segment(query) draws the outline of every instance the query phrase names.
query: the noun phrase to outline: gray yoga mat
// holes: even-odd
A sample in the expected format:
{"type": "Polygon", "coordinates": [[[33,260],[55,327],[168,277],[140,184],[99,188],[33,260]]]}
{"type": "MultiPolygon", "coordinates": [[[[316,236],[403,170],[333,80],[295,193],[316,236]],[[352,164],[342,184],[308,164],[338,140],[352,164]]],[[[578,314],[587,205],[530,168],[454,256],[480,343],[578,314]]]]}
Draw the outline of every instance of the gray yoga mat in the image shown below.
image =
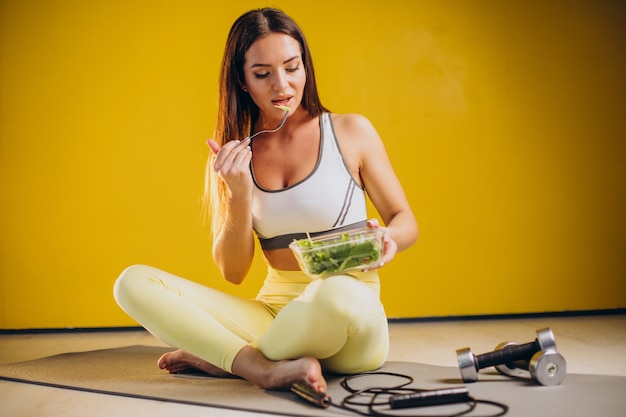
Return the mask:
{"type": "MultiPolygon", "coordinates": [[[[0,379],[22,383],[29,383],[66,389],[179,403],[291,416],[345,416],[358,414],[332,407],[322,410],[301,400],[292,393],[262,390],[240,379],[225,379],[196,376],[174,376],[156,368],[156,359],[169,349],[160,347],[130,346],[122,348],[62,354],[30,361],[0,365],[0,379]]],[[[473,398],[500,402],[509,406],[508,416],[584,417],[625,416],[626,412],[626,377],[573,374],[567,375],[562,385],[551,387],[540,386],[525,378],[514,379],[500,375],[490,370],[481,370],[478,382],[463,385],[458,368],[407,362],[387,362],[380,371],[411,375],[415,380],[410,387],[425,389],[446,388],[466,386],[473,398]]],[[[449,415],[463,410],[465,406],[458,404],[423,408],[411,408],[400,412],[384,410],[399,415],[449,415]]],[[[400,378],[381,375],[369,375],[349,381],[357,389],[394,385],[400,382],[400,378]]],[[[338,403],[349,394],[341,385],[342,377],[328,375],[329,391],[333,403],[338,403]]],[[[496,414],[500,409],[481,404],[467,416],[483,416],[496,414]]]]}

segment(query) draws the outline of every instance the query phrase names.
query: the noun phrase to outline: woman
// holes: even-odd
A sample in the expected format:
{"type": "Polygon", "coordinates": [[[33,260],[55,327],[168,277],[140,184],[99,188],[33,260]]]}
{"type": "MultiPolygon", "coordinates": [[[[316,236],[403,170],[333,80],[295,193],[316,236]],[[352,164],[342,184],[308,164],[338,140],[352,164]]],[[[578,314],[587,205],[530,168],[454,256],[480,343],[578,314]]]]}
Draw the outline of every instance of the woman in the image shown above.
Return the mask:
{"type": "Polygon", "coordinates": [[[265,389],[287,389],[296,382],[322,393],[327,390],[323,372],[350,373],[374,370],[386,361],[389,341],[386,315],[379,297],[379,279],[376,269],[313,280],[302,272],[287,245],[302,233],[331,231],[365,226],[380,227],[376,218],[366,221],[365,188],[387,229],[382,258],[383,264],[392,260],[396,252],[407,248],[417,239],[417,225],[402,188],[390,164],[383,145],[373,126],[363,116],[330,114],[318,97],[310,51],[296,22],[279,10],[268,8],[246,12],[234,24],[229,33],[221,72],[218,117],[214,140],[207,141],[211,151],[205,197],[210,201],[213,231],[213,257],[225,279],[237,285],[246,278],[254,255],[254,235],[259,238],[269,273],[256,299],[244,299],[217,291],[148,266],[136,265],[125,270],[115,284],[115,298],[125,311],[161,340],[180,349],[161,356],[157,365],[173,374],[198,369],[214,376],[239,376],[265,389]],[[278,127],[288,107],[286,123],[276,132],[262,133],[249,142],[242,139],[253,133],[278,127]]]}

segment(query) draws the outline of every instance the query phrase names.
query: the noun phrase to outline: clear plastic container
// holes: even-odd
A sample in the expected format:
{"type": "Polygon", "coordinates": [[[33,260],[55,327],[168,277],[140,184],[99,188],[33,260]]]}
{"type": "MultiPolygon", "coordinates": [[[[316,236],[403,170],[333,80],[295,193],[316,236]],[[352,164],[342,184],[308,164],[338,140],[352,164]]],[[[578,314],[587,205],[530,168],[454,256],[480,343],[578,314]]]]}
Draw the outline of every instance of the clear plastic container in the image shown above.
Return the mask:
{"type": "Polygon", "coordinates": [[[383,247],[383,240],[386,229],[376,228],[360,228],[348,231],[333,233],[305,239],[295,240],[289,245],[303,271],[312,278],[320,278],[350,272],[376,268],[380,265],[383,247]]]}

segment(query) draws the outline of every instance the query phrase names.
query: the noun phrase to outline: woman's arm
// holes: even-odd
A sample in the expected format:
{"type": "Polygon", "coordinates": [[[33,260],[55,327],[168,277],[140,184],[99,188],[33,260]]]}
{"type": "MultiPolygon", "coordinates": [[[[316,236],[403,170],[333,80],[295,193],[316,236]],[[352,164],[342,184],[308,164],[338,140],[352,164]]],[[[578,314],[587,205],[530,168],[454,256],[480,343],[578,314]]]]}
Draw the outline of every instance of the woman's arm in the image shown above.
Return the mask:
{"type": "Polygon", "coordinates": [[[214,175],[218,175],[227,185],[228,191],[228,207],[226,219],[221,229],[214,231],[214,237],[212,254],[215,261],[225,279],[235,284],[240,284],[246,276],[250,268],[254,254],[254,239],[252,223],[252,188],[253,184],[249,167],[251,159],[251,150],[246,146],[241,144],[237,141],[231,141],[220,147],[215,141],[209,140],[207,143],[216,157],[213,165],[214,175]]]}
{"type": "Polygon", "coordinates": [[[387,262],[392,259],[396,251],[402,251],[414,244],[418,235],[417,223],[402,186],[394,171],[382,141],[374,127],[365,117],[354,114],[335,116],[334,122],[338,138],[347,163],[355,178],[360,178],[368,195],[375,207],[388,231],[392,241],[391,246],[395,243],[396,247],[385,253],[383,261],[387,262]]]}

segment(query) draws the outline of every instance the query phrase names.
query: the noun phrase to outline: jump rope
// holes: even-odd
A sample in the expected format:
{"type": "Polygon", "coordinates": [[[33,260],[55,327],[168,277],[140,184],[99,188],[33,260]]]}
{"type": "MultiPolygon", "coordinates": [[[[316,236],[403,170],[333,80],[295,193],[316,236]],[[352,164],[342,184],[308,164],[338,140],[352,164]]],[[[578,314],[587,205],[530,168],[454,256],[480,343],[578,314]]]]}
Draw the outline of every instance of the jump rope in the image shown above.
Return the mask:
{"type": "Polygon", "coordinates": [[[469,390],[463,386],[451,388],[427,390],[406,387],[414,381],[412,376],[389,372],[365,372],[344,377],[340,385],[350,393],[338,403],[334,403],[328,394],[317,392],[301,384],[294,384],[291,389],[296,395],[310,403],[325,409],[331,407],[349,411],[363,416],[390,417],[457,417],[464,416],[475,410],[478,404],[483,404],[500,409],[493,414],[473,415],[471,417],[497,417],[506,414],[509,408],[506,404],[488,400],[476,399],[469,395],[469,390]],[[394,386],[359,389],[353,388],[351,381],[369,376],[382,376],[398,377],[402,382],[394,386]],[[406,408],[412,408],[454,404],[457,403],[465,404],[465,409],[451,414],[406,414],[406,408]]]}

